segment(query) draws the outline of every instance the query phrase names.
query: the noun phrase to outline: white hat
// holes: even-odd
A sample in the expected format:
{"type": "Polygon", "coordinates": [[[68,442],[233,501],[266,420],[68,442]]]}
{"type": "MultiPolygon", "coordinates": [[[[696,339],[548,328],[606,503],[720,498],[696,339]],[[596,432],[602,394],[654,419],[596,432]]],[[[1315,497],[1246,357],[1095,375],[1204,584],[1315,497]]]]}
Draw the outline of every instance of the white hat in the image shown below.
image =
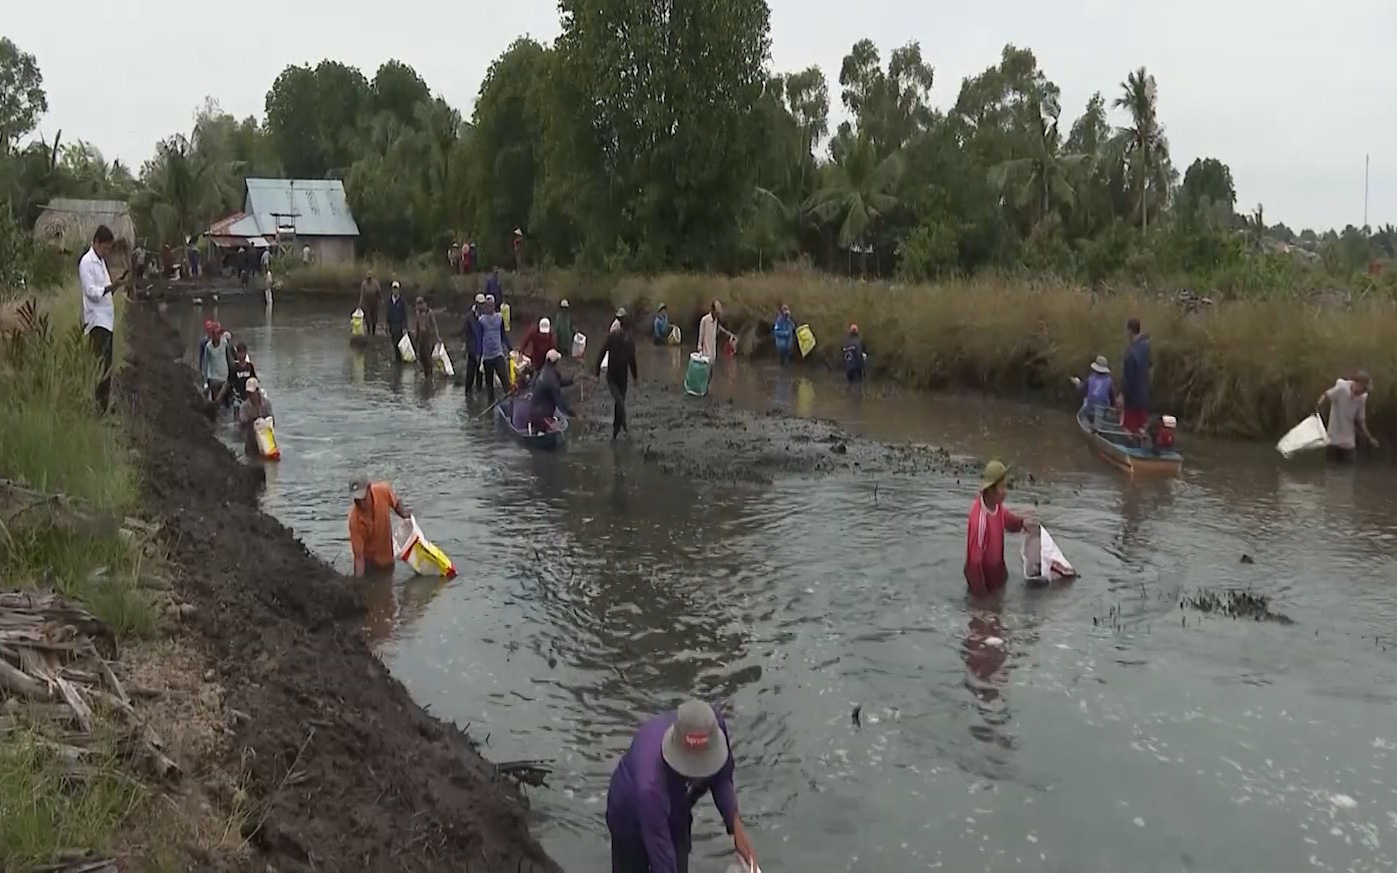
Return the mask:
{"type": "Polygon", "coordinates": [[[679,705],[674,723],[665,732],[662,745],[662,757],[666,764],[681,776],[692,779],[707,779],[717,774],[725,765],[729,756],[727,738],[719,726],[716,713],[710,705],[702,701],[691,700],[679,705]]]}
{"type": "Polygon", "coordinates": [[[547,317],[539,319],[538,326],[539,333],[546,335],[551,332],[551,322],[547,317]]]}
{"type": "Polygon", "coordinates": [[[492,303],[495,302],[495,296],[492,294],[487,294],[485,300],[492,303]]]}
{"type": "Polygon", "coordinates": [[[565,298],[560,301],[560,308],[569,308],[568,300],[565,298]]]}
{"type": "Polygon", "coordinates": [[[482,293],[478,293],[475,295],[474,302],[477,304],[483,304],[486,300],[486,296],[482,293]]]}
{"type": "Polygon", "coordinates": [[[400,289],[400,281],[394,280],[391,285],[391,288],[396,289],[400,289]]]}
{"type": "Polygon", "coordinates": [[[546,353],[545,357],[546,361],[551,363],[560,360],[561,356],[560,352],[555,349],[549,349],[546,353]]]}
{"type": "Polygon", "coordinates": [[[260,383],[256,377],[249,377],[245,384],[245,391],[248,393],[252,393],[257,392],[260,388],[260,383]]]}
{"type": "Polygon", "coordinates": [[[1110,374],[1110,369],[1105,356],[1098,356],[1090,366],[1093,371],[1100,374],[1110,374]]]}

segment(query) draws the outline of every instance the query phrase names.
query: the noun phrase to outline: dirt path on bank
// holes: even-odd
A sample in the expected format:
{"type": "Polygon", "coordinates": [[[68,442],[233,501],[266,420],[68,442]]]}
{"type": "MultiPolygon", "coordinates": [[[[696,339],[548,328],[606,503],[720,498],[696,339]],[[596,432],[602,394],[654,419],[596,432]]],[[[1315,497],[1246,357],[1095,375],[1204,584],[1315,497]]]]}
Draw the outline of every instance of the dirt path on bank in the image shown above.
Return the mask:
{"type": "MultiPolygon", "coordinates": [[[[132,308],[127,319],[131,357],[121,381],[146,432],[138,447],[144,498],[151,518],[160,522],[176,573],[177,596],[195,607],[183,636],[205,654],[225,692],[224,705],[237,716],[233,734],[215,760],[188,763],[188,770],[217,772],[216,783],[238,785],[247,797],[240,827],[257,857],[252,869],[284,871],[441,871],[536,873],[559,870],[528,832],[526,802],[513,784],[497,774],[464,734],[426,714],[358,638],[358,628],[366,610],[358,587],[311,555],[291,531],[258,509],[262,470],[242,464],[220,443],[198,410],[188,367],[179,361],[183,346],[173,329],[151,311],[132,308]]],[[[244,869],[248,861],[209,857],[203,869],[244,869]]]]}

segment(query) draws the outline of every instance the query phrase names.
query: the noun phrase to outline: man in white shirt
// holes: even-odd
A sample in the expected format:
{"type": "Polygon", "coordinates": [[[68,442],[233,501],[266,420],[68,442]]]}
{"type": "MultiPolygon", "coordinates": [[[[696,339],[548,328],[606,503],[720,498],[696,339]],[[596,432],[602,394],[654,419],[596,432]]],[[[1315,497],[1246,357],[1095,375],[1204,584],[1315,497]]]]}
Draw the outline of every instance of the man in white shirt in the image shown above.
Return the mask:
{"type": "Polygon", "coordinates": [[[1328,402],[1330,409],[1328,428],[1329,445],[1327,451],[1330,460],[1347,463],[1353,461],[1356,445],[1356,433],[1361,432],[1365,439],[1375,449],[1379,445],[1366,426],[1366,401],[1371,388],[1371,378],[1367,372],[1359,371],[1352,380],[1340,379],[1318,399],[1316,408],[1321,411],[1324,403],[1328,402]]]}
{"type": "Polygon", "coordinates": [[[717,363],[717,344],[720,332],[734,341],[737,337],[721,325],[720,320],[722,312],[720,301],[715,300],[711,303],[710,310],[700,321],[698,335],[698,352],[709,360],[709,383],[711,384],[712,376],[717,363]]]}
{"type": "Polygon", "coordinates": [[[100,378],[96,390],[97,403],[103,412],[108,410],[110,403],[111,371],[113,360],[114,292],[128,281],[129,273],[124,273],[115,283],[111,280],[105,260],[114,242],[113,232],[105,225],[100,225],[95,232],[92,245],[79,262],[79,281],[83,297],[82,318],[83,330],[102,365],[100,378]]]}

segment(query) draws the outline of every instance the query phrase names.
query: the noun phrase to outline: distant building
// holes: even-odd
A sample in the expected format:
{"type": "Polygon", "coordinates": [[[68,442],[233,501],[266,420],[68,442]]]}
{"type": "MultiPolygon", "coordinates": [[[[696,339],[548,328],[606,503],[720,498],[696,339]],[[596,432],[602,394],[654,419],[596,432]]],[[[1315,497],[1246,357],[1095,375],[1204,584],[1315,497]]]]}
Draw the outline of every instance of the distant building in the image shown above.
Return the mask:
{"type": "Polygon", "coordinates": [[[270,244],[299,259],[303,246],[310,246],[314,262],[341,263],[353,261],[359,230],[347,203],[343,183],[338,180],[297,180],[248,178],[246,182],[246,191],[243,211],[216,222],[208,229],[207,235],[214,244],[227,249],[270,244]]]}
{"type": "Polygon", "coordinates": [[[117,240],[128,246],[134,246],[134,225],[128,204],[121,201],[58,198],[45,205],[34,227],[35,239],[66,252],[81,253],[90,244],[98,226],[105,224],[113,233],[117,240]]]}

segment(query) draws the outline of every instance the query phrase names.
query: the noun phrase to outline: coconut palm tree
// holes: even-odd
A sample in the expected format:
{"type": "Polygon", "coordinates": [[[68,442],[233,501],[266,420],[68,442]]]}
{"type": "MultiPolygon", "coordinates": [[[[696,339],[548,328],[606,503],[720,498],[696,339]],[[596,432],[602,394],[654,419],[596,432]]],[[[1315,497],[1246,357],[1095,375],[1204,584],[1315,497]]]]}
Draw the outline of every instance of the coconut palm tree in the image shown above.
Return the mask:
{"type": "Polygon", "coordinates": [[[1121,86],[1121,96],[1114,101],[1113,106],[1128,111],[1131,123],[1117,131],[1116,148],[1139,203],[1142,233],[1148,233],[1149,195],[1152,189],[1161,199],[1167,191],[1169,178],[1169,146],[1164,130],[1157,117],[1157,91],[1154,77],[1143,66],[1129,74],[1121,86]]]}
{"type": "Polygon", "coordinates": [[[1090,154],[1063,154],[1058,119],[1055,114],[1046,114],[1036,96],[1025,105],[1027,123],[1032,132],[1029,155],[1005,161],[991,168],[989,175],[990,184],[1000,193],[1002,203],[1012,201],[1017,208],[1029,212],[1033,226],[1045,219],[1055,207],[1072,206],[1076,201],[1076,192],[1072,183],[1073,175],[1091,160],[1090,154]]]}
{"type": "Polygon", "coordinates": [[[827,225],[837,225],[836,237],[839,245],[846,249],[865,242],[872,227],[884,216],[898,205],[897,190],[904,168],[902,153],[897,151],[880,158],[872,141],[861,133],[850,138],[836,152],[835,160],[825,167],[826,177],[823,184],[806,201],[803,208],[815,219],[827,225]]]}

